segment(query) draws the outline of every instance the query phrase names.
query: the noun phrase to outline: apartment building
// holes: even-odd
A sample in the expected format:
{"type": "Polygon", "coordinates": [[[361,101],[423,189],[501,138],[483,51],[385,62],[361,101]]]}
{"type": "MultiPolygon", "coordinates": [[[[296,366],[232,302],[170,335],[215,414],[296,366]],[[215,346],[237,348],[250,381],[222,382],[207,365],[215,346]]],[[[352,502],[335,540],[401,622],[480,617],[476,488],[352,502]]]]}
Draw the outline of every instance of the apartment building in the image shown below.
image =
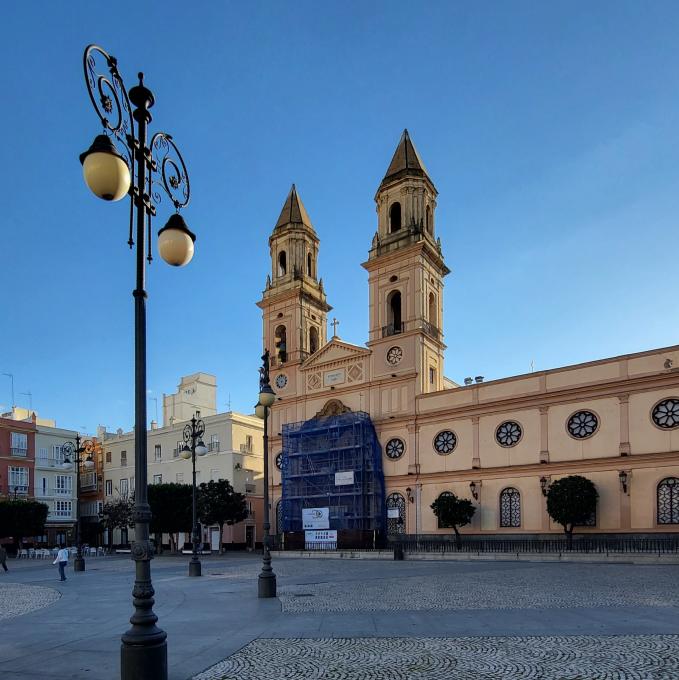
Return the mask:
{"type": "Polygon", "coordinates": [[[26,420],[14,420],[12,412],[1,415],[0,420],[0,497],[9,498],[32,498],[34,494],[35,452],[36,420],[34,415],[26,420]]]}

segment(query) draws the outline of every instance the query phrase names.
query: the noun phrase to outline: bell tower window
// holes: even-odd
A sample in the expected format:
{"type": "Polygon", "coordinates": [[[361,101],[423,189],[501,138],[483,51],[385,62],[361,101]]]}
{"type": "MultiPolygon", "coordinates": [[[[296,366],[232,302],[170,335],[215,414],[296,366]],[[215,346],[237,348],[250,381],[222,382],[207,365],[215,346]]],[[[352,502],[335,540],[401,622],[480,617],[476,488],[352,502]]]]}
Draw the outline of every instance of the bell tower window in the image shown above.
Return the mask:
{"type": "Polygon", "coordinates": [[[399,202],[396,202],[391,205],[389,212],[390,233],[400,230],[402,221],[401,216],[401,206],[399,202]]]}
{"type": "Polygon", "coordinates": [[[285,251],[280,251],[278,258],[278,276],[281,277],[285,276],[287,271],[287,257],[285,251]]]}
{"type": "Polygon", "coordinates": [[[312,258],[311,253],[307,253],[307,274],[310,278],[312,275],[312,258]]]}
{"type": "Polygon", "coordinates": [[[425,222],[426,232],[430,234],[431,235],[433,231],[432,226],[431,213],[431,209],[429,205],[426,206],[425,217],[425,222]]]}
{"type": "Polygon", "coordinates": [[[286,328],[284,325],[281,325],[276,328],[275,333],[275,343],[276,353],[280,362],[283,363],[287,360],[286,328]]]}
{"type": "Polygon", "coordinates": [[[429,293],[428,304],[428,319],[429,323],[436,327],[437,327],[436,301],[434,293],[429,293]]]}
{"type": "Polygon", "coordinates": [[[309,351],[311,354],[315,353],[318,349],[319,340],[318,339],[318,331],[316,327],[311,327],[309,333],[309,351]]]}
{"type": "Polygon", "coordinates": [[[387,335],[391,335],[401,333],[403,329],[401,306],[401,295],[400,291],[396,290],[390,293],[387,299],[387,316],[388,320],[387,335]]]}

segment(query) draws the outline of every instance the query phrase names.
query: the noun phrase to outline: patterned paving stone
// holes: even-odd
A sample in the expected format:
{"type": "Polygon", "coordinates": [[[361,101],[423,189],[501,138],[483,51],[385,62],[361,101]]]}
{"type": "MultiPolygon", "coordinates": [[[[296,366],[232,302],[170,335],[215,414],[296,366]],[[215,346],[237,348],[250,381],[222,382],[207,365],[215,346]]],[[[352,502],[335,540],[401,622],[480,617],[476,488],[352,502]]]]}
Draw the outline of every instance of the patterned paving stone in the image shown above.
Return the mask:
{"type": "Polygon", "coordinates": [[[537,678],[559,680],[668,680],[679,678],[679,635],[658,636],[556,636],[532,637],[395,638],[257,639],[219,664],[195,676],[194,680],[434,680],[505,679],[520,680],[537,678]]]}
{"type": "Polygon", "coordinates": [[[320,583],[279,587],[278,593],[284,612],[293,613],[356,611],[425,610],[599,607],[632,606],[679,606],[679,571],[674,567],[656,567],[652,569],[594,565],[579,565],[577,571],[566,568],[548,569],[532,566],[510,570],[502,569],[434,574],[425,579],[420,576],[320,583]]]}
{"type": "Polygon", "coordinates": [[[0,584],[0,620],[12,618],[47,606],[57,601],[62,596],[59,592],[51,588],[29,585],[10,583],[12,584],[0,584]]]}

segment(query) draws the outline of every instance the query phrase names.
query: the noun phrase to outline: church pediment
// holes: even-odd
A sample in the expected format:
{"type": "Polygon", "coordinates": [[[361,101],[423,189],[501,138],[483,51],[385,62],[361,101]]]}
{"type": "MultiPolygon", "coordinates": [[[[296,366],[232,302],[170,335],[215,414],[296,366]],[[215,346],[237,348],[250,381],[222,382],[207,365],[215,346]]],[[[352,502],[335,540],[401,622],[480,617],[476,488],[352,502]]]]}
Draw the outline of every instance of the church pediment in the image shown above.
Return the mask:
{"type": "Polygon", "coordinates": [[[362,347],[346,343],[334,337],[332,340],[305,361],[301,368],[302,370],[306,370],[323,366],[335,363],[364,358],[370,355],[370,350],[362,347]]]}

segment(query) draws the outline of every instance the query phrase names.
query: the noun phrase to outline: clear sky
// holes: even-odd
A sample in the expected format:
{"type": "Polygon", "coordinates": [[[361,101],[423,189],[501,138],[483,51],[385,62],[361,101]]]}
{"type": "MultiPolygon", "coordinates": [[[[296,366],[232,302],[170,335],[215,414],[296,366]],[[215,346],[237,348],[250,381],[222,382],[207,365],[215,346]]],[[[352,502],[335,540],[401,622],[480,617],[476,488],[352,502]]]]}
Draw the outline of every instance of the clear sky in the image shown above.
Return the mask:
{"type": "MultiPolygon", "coordinates": [[[[156,97],[152,127],[172,133],[187,159],[193,198],[184,215],[198,237],[191,265],[177,271],[156,258],[148,273],[148,397],[174,392],[180,376],[201,370],[218,376],[218,408],[249,411],[256,400],[262,330],[258,301],[270,267],[267,240],[293,181],[321,239],[319,269],[343,339],[361,345],[367,340],[367,273],[362,269],[376,225],[373,197],[404,127],[408,130],[439,191],[437,225],[450,275],[445,290],[446,375],[457,381],[480,374],[492,379],[536,370],[675,344],[679,338],[677,243],[679,220],[679,3],[673,2],[328,2],[25,2],[5,3],[0,26],[2,169],[0,373],[14,373],[17,404],[34,407],[66,428],[131,427],[133,422],[133,315],[134,259],[127,247],[127,204],[99,202],[84,186],[78,157],[100,128],[83,84],[82,51],[92,41],[114,54],[129,88],[141,69],[156,97]]],[[[9,378],[0,375],[0,405],[11,402],[9,378]]],[[[154,232],[170,215],[164,204],[154,232]]]]}

